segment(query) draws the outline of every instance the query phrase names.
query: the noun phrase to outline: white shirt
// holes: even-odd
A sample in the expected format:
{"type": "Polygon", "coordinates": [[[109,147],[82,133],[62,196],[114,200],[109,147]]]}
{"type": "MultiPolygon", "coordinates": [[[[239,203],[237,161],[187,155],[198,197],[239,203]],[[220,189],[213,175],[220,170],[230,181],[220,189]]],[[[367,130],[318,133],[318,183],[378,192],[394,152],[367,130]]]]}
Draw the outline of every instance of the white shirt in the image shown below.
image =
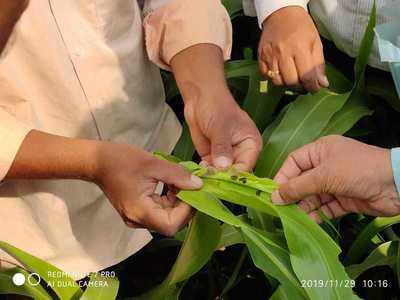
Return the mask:
{"type": "MultiPolygon", "coordinates": [[[[260,26],[267,17],[276,11],[284,7],[295,5],[300,6],[306,9],[308,3],[308,8],[316,24],[321,35],[335,43],[338,48],[352,57],[356,57],[368,20],[374,1],[372,0],[243,0],[245,14],[254,16],[257,14],[260,26]]],[[[395,2],[399,2],[399,0],[376,0],[377,8],[377,24],[381,24],[390,21],[390,17],[384,16],[380,13],[380,8],[395,2]]],[[[380,62],[378,50],[376,42],[374,48],[369,60],[369,64],[380,69],[388,70],[387,64],[380,62]]]]}
{"type": "MultiPolygon", "coordinates": [[[[159,69],[156,65],[167,67],[172,57],[188,47],[201,43],[212,43],[219,46],[228,59],[231,46],[231,30],[229,16],[218,0],[205,0],[193,2],[189,0],[145,0],[145,8],[148,14],[143,23],[143,16],[136,0],[33,0],[29,5],[16,27],[0,60],[0,181],[5,177],[26,134],[33,129],[64,136],[104,140],[126,143],[151,151],[157,150],[168,152],[172,150],[181,132],[180,124],[166,102],[159,69]]],[[[116,211],[96,185],[76,180],[7,180],[0,187],[0,239],[44,259],[77,278],[82,278],[88,272],[101,270],[119,262],[136,252],[150,240],[151,236],[147,230],[127,228],[116,211]]],[[[4,252],[0,251],[0,258],[11,260],[4,252]]]]}

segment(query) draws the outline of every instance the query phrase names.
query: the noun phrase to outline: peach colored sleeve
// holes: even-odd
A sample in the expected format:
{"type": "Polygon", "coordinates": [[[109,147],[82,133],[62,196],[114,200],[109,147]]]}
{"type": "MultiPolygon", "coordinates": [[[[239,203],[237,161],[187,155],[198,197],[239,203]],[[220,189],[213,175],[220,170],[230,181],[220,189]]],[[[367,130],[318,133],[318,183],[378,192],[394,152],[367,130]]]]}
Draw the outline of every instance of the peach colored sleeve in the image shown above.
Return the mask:
{"type": "Polygon", "coordinates": [[[232,28],[230,19],[227,12],[219,0],[203,0],[199,1],[187,0],[173,0],[148,13],[144,21],[144,27],[147,51],[150,59],[161,68],[169,70],[170,60],[177,54],[183,50],[197,44],[207,43],[219,46],[223,52],[224,59],[229,60],[232,47],[232,28]]]}
{"type": "Polygon", "coordinates": [[[0,182],[4,179],[7,174],[24,139],[31,129],[22,123],[18,121],[13,117],[5,111],[0,109],[0,182]]]}

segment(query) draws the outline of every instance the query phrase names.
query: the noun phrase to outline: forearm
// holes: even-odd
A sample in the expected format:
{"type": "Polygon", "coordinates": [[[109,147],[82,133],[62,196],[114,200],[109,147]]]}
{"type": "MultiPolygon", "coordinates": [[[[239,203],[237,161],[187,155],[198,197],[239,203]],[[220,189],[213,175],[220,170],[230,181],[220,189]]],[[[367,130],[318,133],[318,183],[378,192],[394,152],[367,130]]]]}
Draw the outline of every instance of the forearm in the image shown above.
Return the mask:
{"type": "Polygon", "coordinates": [[[27,6],[29,2],[28,0],[0,0],[0,54],[5,46],[9,38],[15,25],[24,11],[27,6]]]}
{"type": "Polygon", "coordinates": [[[96,173],[96,161],[98,152],[101,142],[89,140],[77,139],[73,139],[52,135],[33,130],[27,136],[23,142],[11,167],[4,180],[11,179],[79,179],[93,181],[96,173]]]}
{"type": "Polygon", "coordinates": [[[224,71],[224,61],[221,49],[217,46],[210,44],[198,44],[187,49],[177,54],[171,61],[171,66],[177,83],[185,102],[207,95],[214,95],[224,93],[230,93],[226,81],[224,71]]]}

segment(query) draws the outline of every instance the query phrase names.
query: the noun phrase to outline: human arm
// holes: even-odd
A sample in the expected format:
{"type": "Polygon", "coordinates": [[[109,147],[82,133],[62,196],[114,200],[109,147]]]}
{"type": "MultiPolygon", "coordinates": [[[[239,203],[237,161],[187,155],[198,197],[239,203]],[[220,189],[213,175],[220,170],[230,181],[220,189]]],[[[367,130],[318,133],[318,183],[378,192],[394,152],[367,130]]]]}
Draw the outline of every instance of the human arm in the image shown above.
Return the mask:
{"type": "Polygon", "coordinates": [[[203,161],[211,165],[221,168],[226,168],[233,164],[239,169],[246,170],[251,170],[255,165],[262,145],[260,135],[255,125],[246,113],[238,106],[229,90],[225,79],[223,62],[221,50],[216,46],[208,44],[194,46],[180,53],[173,58],[171,65],[185,103],[185,117],[190,129],[191,135],[197,150],[203,161]]]}
{"type": "Polygon", "coordinates": [[[241,169],[248,170],[254,167],[261,145],[261,138],[257,129],[246,113],[241,110],[234,100],[229,90],[225,78],[223,61],[229,58],[232,40],[231,26],[228,15],[218,0],[193,1],[183,0],[175,0],[148,15],[145,20],[146,43],[150,59],[161,67],[173,71],[185,103],[185,115],[195,146],[203,160],[212,165],[223,168],[229,167],[232,163],[241,169]]]}
{"type": "Polygon", "coordinates": [[[145,151],[123,144],[118,144],[93,140],[67,138],[33,130],[26,135],[4,180],[21,179],[71,179],[84,180],[96,184],[101,188],[127,225],[136,228],[143,227],[154,230],[166,235],[172,235],[189,221],[191,214],[191,207],[180,201],[171,193],[162,197],[154,192],[159,181],[180,189],[195,189],[200,188],[202,184],[200,179],[193,176],[179,165],[160,160],[145,151]]]}
{"type": "Polygon", "coordinates": [[[328,87],[329,83],[325,73],[325,64],[322,43],[317,29],[311,17],[307,11],[307,0],[289,0],[283,1],[275,0],[271,1],[263,0],[254,0],[262,32],[259,47],[259,61],[261,73],[268,78],[270,78],[275,85],[302,86],[308,91],[315,92],[324,87],[328,87]]]}
{"type": "Polygon", "coordinates": [[[317,210],[321,210],[328,218],[336,218],[351,213],[363,213],[376,216],[394,216],[400,214],[400,201],[393,178],[390,155],[390,150],[369,145],[341,136],[329,136],[320,139],[291,153],[274,179],[280,184],[280,189],[272,195],[272,201],[277,204],[297,203],[304,210],[315,220],[321,222],[317,210]]]}

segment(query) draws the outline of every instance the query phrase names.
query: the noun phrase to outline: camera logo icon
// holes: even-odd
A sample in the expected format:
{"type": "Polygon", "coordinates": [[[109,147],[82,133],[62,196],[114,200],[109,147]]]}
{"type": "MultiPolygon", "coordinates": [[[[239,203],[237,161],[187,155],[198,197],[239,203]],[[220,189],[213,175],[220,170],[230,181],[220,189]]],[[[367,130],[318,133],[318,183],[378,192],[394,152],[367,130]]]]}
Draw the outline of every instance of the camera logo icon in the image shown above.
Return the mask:
{"type": "Polygon", "coordinates": [[[41,279],[38,273],[32,273],[27,276],[26,276],[22,273],[18,273],[20,272],[16,273],[15,273],[12,278],[12,281],[15,286],[21,286],[25,284],[27,282],[29,285],[34,286],[38,286],[40,283],[41,279]]]}

